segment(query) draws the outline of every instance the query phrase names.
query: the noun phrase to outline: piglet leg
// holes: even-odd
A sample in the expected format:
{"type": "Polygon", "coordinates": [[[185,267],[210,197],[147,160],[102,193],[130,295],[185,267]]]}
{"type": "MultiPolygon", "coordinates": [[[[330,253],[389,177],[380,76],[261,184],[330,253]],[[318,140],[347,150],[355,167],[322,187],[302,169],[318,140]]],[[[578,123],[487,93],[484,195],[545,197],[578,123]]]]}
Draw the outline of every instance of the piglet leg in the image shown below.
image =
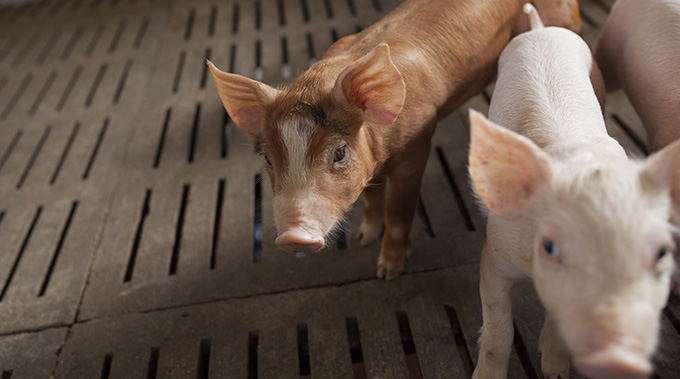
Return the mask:
{"type": "Polygon", "coordinates": [[[400,156],[401,159],[395,159],[388,175],[390,182],[389,194],[387,200],[385,212],[385,232],[378,262],[377,277],[389,280],[398,277],[403,269],[405,258],[410,254],[412,246],[411,237],[411,230],[424,171],[430,151],[429,138],[400,156]]]}
{"type": "Polygon", "coordinates": [[[541,331],[538,344],[539,353],[541,356],[541,366],[545,379],[568,379],[570,376],[569,367],[570,369],[569,353],[564,343],[559,335],[554,322],[550,316],[546,314],[545,322],[541,331]]]}
{"type": "Polygon", "coordinates": [[[363,209],[363,219],[356,236],[362,246],[368,245],[378,240],[382,231],[384,210],[385,206],[385,178],[382,174],[381,176],[374,178],[364,190],[363,195],[364,208],[363,209]]]}
{"type": "Polygon", "coordinates": [[[483,322],[480,339],[480,350],[478,362],[472,379],[506,379],[508,374],[508,364],[514,337],[514,328],[512,316],[512,301],[511,292],[514,282],[504,278],[499,272],[498,267],[504,264],[488,252],[489,248],[485,245],[482,254],[482,260],[480,266],[480,294],[482,306],[483,322]]]}

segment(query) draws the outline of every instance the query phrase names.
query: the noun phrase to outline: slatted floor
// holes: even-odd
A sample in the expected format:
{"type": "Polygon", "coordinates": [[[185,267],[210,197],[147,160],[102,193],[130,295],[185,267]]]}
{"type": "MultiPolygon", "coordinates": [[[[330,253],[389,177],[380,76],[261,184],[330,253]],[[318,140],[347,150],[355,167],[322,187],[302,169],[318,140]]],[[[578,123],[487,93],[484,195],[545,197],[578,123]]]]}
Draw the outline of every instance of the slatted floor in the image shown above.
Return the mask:
{"type": "MultiPolygon", "coordinates": [[[[351,237],[360,222],[360,207],[351,212],[347,230],[328,251],[298,257],[275,248],[271,190],[260,159],[223,110],[204,62],[210,58],[221,68],[276,84],[289,82],[318,58],[333,41],[369,25],[400,3],[396,0],[172,0],[60,0],[52,1],[0,1],[0,257],[0,378],[310,378],[431,378],[468,377],[475,364],[481,313],[478,291],[478,262],[484,235],[484,215],[477,210],[466,177],[467,106],[487,112],[489,90],[441,122],[436,133],[414,225],[414,251],[400,279],[385,283],[374,278],[379,246],[361,247],[351,237]]],[[[536,345],[543,313],[529,286],[517,299],[515,347],[511,362],[511,378],[541,377],[536,345]]],[[[632,154],[645,154],[645,137],[639,122],[621,92],[608,97],[607,123],[611,131],[632,154]]],[[[674,378],[680,365],[680,299],[673,297],[663,317],[662,344],[656,359],[658,378],[674,378]]],[[[592,44],[613,0],[582,0],[585,39],[592,44]]]]}

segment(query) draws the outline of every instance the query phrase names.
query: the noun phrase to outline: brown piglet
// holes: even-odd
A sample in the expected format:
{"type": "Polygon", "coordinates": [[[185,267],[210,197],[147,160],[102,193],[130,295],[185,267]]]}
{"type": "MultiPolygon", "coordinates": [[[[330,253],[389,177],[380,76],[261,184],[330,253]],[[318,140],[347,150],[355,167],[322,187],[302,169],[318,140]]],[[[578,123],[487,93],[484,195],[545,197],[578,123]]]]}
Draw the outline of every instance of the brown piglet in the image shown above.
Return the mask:
{"type": "MultiPolygon", "coordinates": [[[[363,192],[364,196],[364,214],[357,236],[363,246],[378,240],[385,225],[377,271],[378,278],[393,279],[401,273],[405,259],[411,250],[411,228],[424,169],[430,152],[430,143],[437,121],[481,91],[495,76],[497,60],[503,48],[514,35],[530,28],[521,9],[526,0],[411,0],[404,3],[373,25],[359,33],[342,38],[331,46],[323,57],[287,87],[278,89],[239,75],[223,72],[208,62],[220,96],[229,115],[242,130],[253,136],[265,159],[274,194],[274,216],[278,233],[276,244],[289,251],[313,252],[325,247],[328,238],[343,220],[343,216],[363,192]],[[386,184],[389,180],[389,193],[385,201],[386,184]]],[[[535,0],[535,4],[547,25],[564,26],[576,31],[581,28],[577,0],[535,0]]]]}

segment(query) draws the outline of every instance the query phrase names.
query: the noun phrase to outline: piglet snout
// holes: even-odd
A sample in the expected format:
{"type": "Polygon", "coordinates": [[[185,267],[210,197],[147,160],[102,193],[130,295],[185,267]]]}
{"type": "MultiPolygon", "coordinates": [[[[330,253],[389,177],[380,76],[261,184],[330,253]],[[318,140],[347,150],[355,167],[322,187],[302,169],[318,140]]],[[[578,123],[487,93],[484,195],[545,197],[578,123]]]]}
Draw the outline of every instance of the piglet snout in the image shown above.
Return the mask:
{"type": "Polygon", "coordinates": [[[639,379],[648,378],[651,373],[652,368],[650,362],[643,353],[622,345],[610,345],[584,356],[580,356],[575,357],[575,364],[579,370],[589,378],[598,379],[639,379]]]}
{"type": "Polygon", "coordinates": [[[293,227],[280,232],[275,241],[278,246],[286,250],[293,252],[304,252],[306,253],[315,252],[321,249],[324,245],[324,240],[322,236],[311,233],[299,227],[293,227]]]}

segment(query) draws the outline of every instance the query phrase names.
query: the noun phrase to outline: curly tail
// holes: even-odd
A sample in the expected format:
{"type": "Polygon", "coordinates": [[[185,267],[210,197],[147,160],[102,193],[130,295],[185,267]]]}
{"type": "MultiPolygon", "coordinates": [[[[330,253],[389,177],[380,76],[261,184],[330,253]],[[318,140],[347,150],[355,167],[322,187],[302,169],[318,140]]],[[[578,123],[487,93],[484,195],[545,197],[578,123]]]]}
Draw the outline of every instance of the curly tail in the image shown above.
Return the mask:
{"type": "Polygon", "coordinates": [[[529,20],[532,31],[533,30],[540,28],[544,26],[542,21],[535,7],[530,3],[525,3],[523,9],[524,13],[528,15],[529,20]]]}

